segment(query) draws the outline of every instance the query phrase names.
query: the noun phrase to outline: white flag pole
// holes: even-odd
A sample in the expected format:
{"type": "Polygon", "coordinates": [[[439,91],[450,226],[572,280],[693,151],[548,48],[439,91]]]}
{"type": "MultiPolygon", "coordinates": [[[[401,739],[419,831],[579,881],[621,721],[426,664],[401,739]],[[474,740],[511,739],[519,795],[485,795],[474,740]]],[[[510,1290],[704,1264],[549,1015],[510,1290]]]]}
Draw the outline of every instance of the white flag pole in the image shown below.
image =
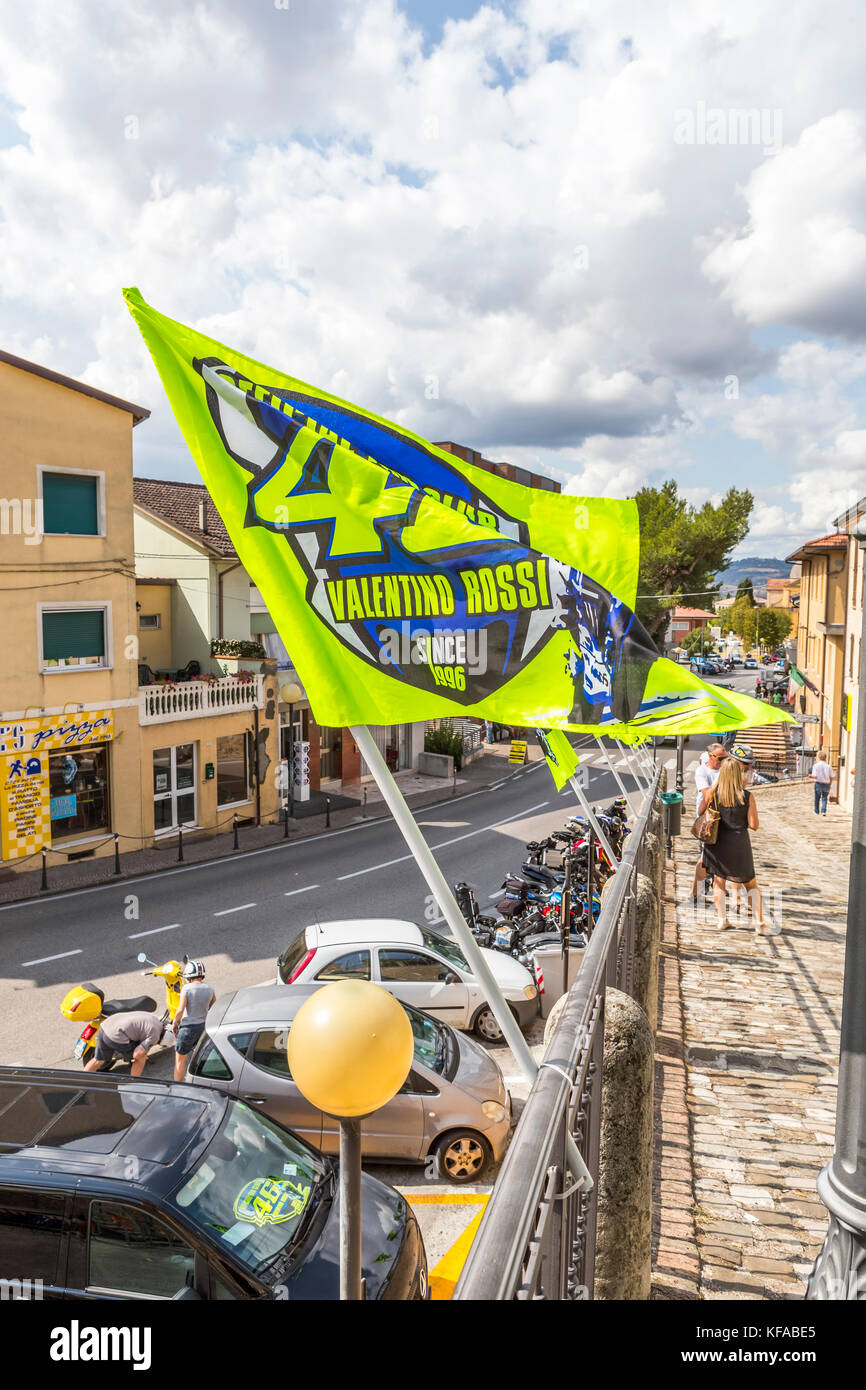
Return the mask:
{"type": "Polygon", "coordinates": [[[605,748],[600,737],[596,736],[596,742],[608,765],[608,767],[616,781],[621,793],[629,807],[632,815],[637,816],[639,812],[635,808],[621,779],[610,755],[609,750],[605,748]]]}
{"type": "Polygon", "coordinates": [[[585,814],[601,844],[611,864],[615,869],[618,865],[618,861],[588,799],[579,784],[577,776],[572,776],[569,780],[572,787],[585,814]]]}
{"type": "MultiPolygon", "coordinates": [[[[435,858],[368,728],[364,726],[350,726],[350,731],[433,895],[479,983],[516,1061],[529,1081],[534,1082],[538,1067],[514,1017],[511,1012],[435,858]]],[[[566,1143],[568,1165],[573,1177],[588,1193],[594,1181],[570,1134],[566,1143]]]]}
{"type": "MultiPolygon", "coordinates": [[[[619,739],[614,739],[616,745],[622,755],[624,760],[636,782],[636,789],[640,790],[641,778],[640,772],[635,761],[633,764],[629,751],[624,746],[619,739]]],[[[644,772],[643,776],[646,778],[646,785],[649,786],[649,780],[644,772]]]]}

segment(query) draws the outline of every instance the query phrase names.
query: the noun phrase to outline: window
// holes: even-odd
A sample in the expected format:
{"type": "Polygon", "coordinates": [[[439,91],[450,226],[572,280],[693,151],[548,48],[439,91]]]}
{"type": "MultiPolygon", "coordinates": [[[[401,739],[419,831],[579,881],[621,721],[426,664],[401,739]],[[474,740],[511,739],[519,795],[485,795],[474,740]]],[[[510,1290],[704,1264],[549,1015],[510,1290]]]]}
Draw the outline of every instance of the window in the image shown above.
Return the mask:
{"type": "Polygon", "coordinates": [[[119,1203],[95,1201],[89,1207],[88,1289],[109,1291],[138,1296],[170,1299],[192,1280],[194,1265],[193,1249],[165,1224],[139,1208],[119,1203]]]}
{"type": "Polygon", "coordinates": [[[201,1048],[193,1058],[190,1063],[189,1069],[192,1074],[215,1080],[228,1081],[232,1080],[233,1074],[211,1038],[205,1035],[201,1048]]]}
{"type": "Polygon", "coordinates": [[[321,969],[315,978],[321,980],[360,979],[369,981],[371,977],[370,968],[370,950],[359,950],[339,957],[332,961],[321,969]]]}
{"type": "Polygon", "coordinates": [[[60,609],[39,605],[41,653],[41,670],[48,671],[87,667],[105,668],[110,666],[108,606],[79,606],[60,609]]]}
{"type": "Polygon", "coordinates": [[[174,747],[154,750],[153,755],[154,817],[155,833],[182,825],[194,824],[196,816],[195,765],[195,747],[192,743],[174,747]]]}
{"type": "Polygon", "coordinates": [[[48,754],[50,800],[51,835],[53,841],[72,836],[87,835],[110,829],[110,809],[108,763],[108,746],[98,745],[80,745],[48,754]]]}
{"type": "Polygon", "coordinates": [[[161,629],[161,614],[158,613],[154,614],[139,614],[139,626],[141,630],[157,630],[161,629]]]}
{"type": "Polygon", "coordinates": [[[247,773],[247,736],[245,731],[230,735],[218,736],[217,741],[217,806],[222,806],[246,802],[250,796],[247,773]]]}
{"type": "Polygon", "coordinates": [[[291,1076],[287,1056],[287,1048],[288,1028],[277,1030],[260,1030],[256,1036],[251,1060],[253,1064],[269,1072],[290,1080],[291,1076]]]}
{"type": "Polygon", "coordinates": [[[379,950],[380,975],[382,980],[420,982],[443,982],[449,973],[449,967],[445,964],[421,953],[408,950],[400,950],[388,948],[379,950]]]}
{"type": "Polygon", "coordinates": [[[854,637],[852,634],[849,639],[849,678],[853,677],[854,647],[854,637]]]}
{"type": "Polygon", "coordinates": [[[100,494],[103,483],[103,475],[60,471],[41,470],[41,481],[43,516],[43,534],[50,535],[94,536],[101,534],[100,517],[100,494]]]}
{"type": "MultiPolygon", "coordinates": [[[[35,1295],[27,1281],[38,1279],[51,1286],[57,1281],[58,1258],[62,1247],[65,1203],[65,1196],[46,1192],[6,1190],[0,1191],[0,1277],[8,1281],[21,1281],[21,1293],[25,1298],[29,1287],[31,1297],[35,1295]]],[[[11,1297],[14,1285],[8,1285],[11,1297]]]]}

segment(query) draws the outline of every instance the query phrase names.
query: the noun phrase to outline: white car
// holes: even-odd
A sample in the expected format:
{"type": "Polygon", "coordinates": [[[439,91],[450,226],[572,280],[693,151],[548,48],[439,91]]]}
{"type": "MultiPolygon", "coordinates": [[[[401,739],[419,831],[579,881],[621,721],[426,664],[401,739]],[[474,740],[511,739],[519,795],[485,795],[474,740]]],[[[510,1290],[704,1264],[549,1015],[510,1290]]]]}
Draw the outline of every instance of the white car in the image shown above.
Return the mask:
{"type": "MultiPolygon", "coordinates": [[[[345,979],[363,979],[377,983],[402,1000],[461,1030],[473,1030],[487,1042],[501,1039],[501,1031],[481,987],[455,941],[408,921],[385,919],[337,921],[306,927],[279,957],[276,982],[288,985],[315,982],[327,983],[345,979]]],[[[505,953],[482,948],[482,952],[502,993],[522,1029],[528,1027],[540,1010],[537,985],[527,968],[505,953]]]]}

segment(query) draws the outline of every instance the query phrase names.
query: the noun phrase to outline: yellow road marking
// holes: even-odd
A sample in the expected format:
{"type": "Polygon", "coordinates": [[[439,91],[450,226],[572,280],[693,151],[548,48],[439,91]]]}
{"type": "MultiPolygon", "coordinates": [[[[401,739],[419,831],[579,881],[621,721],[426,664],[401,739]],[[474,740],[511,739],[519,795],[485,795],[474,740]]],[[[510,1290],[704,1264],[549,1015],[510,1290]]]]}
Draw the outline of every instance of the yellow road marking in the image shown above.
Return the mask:
{"type": "Polygon", "coordinates": [[[446,1301],[450,1300],[484,1213],[490,1194],[484,1193],[466,1193],[440,1194],[423,1193],[411,1195],[403,1194],[410,1205],[476,1205],[482,1208],[441,1258],[429,1275],[430,1301],[446,1301]]]}

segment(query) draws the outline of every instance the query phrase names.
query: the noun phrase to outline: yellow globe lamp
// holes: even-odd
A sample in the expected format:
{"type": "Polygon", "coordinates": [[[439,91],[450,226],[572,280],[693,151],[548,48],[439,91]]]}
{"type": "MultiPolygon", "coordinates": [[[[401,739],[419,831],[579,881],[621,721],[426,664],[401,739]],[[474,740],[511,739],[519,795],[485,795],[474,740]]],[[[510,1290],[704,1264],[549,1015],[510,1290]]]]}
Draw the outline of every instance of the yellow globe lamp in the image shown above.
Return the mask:
{"type": "Polygon", "coordinates": [[[332,1116],[352,1118],[370,1114],[388,1103],[404,1084],[412,1064],[414,1048],[413,1032],[406,1011],[394,996],[377,985],[362,980],[345,980],[324,986],[304,1002],[296,1015],[288,1038],[287,1056],[292,1078],[308,1102],[332,1116]]]}
{"type": "Polygon", "coordinates": [[[287,1058],[292,1078],[305,1098],[315,1107],[340,1119],[339,1172],[340,1299],[357,1301],[363,1300],[361,1220],[361,1118],[385,1106],[404,1084],[412,1063],[414,1048],[413,1034],[406,1011],[392,995],[377,985],[361,980],[345,980],[326,985],[308,998],[296,1014],[288,1039],[287,1058]]]}

